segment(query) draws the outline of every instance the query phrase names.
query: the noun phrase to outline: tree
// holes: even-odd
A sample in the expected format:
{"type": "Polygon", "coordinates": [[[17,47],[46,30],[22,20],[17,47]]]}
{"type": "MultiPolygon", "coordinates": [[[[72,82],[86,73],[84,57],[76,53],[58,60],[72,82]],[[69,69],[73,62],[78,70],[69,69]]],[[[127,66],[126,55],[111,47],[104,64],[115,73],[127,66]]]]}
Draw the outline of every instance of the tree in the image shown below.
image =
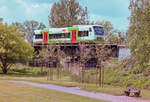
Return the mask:
{"type": "Polygon", "coordinates": [[[26,21],[23,23],[16,22],[12,24],[16,26],[20,29],[20,30],[25,36],[27,41],[31,43],[32,45],[33,41],[33,38],[34,30],[41,30],[47,27],[42,23],[40,23],[36,21],[32,20],[33,21],[26,21]]]}
{"type": "Polygon", "coordinates": [[[80,57],[80,61],[79,59],[80,63],[79,62],[81,69],[80,68],[81,71],[81,82],[84,83],[85,81],[85,67],[87,66],[85,66],[87,62],[91,57],[90,53],[91,51],[90,44],[89,44],[85,42],[80,42],[79,45],[80,57]]]}
{"type": "Polygon", "coordinates": [[[2,23],[3,19],[4,18],[0,18],[0,23],[2,23]]]}
{"type": "Polygon", "coordinates": [[[49,25],[52,27],[69,27],[73,25],[86,24],[90,23],[89,22],[88,17],[87,7],[85,7],[85,9],[81,7],[81,5],[75,0],[60,0],[59,2],[55,2],[52,7],[51,10],[50,14],[49,15],[49,25]]]}
{"type": "Polygon", "coordinates": [[[49,54],[49,52],[47,48],[43,48],[43,49],[38,52],[40,53],[35,53],[34,57],[34,61],[39,64],[40,64],[41,70],[41,75],[43,72],[43,67],[48,65],[48,63],[50,59],[50,54],[54,54],[52,53],[49,54]]]}
{"type": "Polygon", "coordinates": [[[100,45],[102,46],[96,45],[96,53],[97,63],[98,61],[97,65],[97,69],[99,69],[99,86],[103,87],[104,81],[104,67],[103,62],[107,60],[108,59],[111,52],[111,50],[109,50],[104,44],[100,45]]]}
{"type": "Polygon", "coordinates": [[[79,62],[80,60],[81,72],[82,70],[81,75],[81,80],[83,84],[85,81],[85,66],[89,59],[93,58],[93,57],[97,59],[97,63],[96,76],[96,83],[97,85],[98,68],[99,70],[99,84],[101,87],[103,82],[104,84],[104,71],[103,62],[107,60],[108,59],[111,52],[111,50],[107,48],[108,47],[104,44],[106,43],[102,43],[100,46],[98,43],[98,45],[94,43],[90,44],[92,43],[80,42],[79,45],[80,54],[80,58],[79,62]]]}
{"type": "Polygon", "coordinates": [[[49,74],[47,74],[50,75],[50,79],[49,76],[48,77],[48,79],[53,80],[53,68],[51,66],[53,63],[54,61],[55,63],[57,59],[56,56],[57,58],[56,53],[56,48],[58,47],[54,46],[49,46],[48,48],[44,48],[38,52],[40,53],[38,54],[36,54],[36,58],[38,61],[39,62],[42,64],[42,68],[43,66],[43,64],[46,63],[50,65],[49,68],[50,66],[50,70],[49,74]]]}
{"type": "MultiPolygon", "coordinates": [[[[61,75],[60,76],[61,72],[60,63],[61,59],[65,57],[65,53],[61,50],[61,46],[57,45],[50,45],[46,48],[44,48],[39,52],[40,53],[36,55],[38,56],[36,56],[38,60],[38,62],[43,63],[49,63],[51,65],[55,62],[57,62],[57,66],[56,67],[57,71],[56,76],[57,74],[57,79],[60,79],[61,75]]],[[[51,68],[55,66],[53,66],[51,67],[50,65],[50,80],[53,80],[53,68],[51,68]]]]}
{"type": "Polygon", "coordinates": [[[29,43],[25,41],[25,39],[23,35],[24,34],[21,34],[19,30],[16,26],[4,24],[0,24],[0,67],[1,67],[4,74],[6,74],[9,69],[10,69],[11,65],[17,62],[25,61],[27,60],[31,57],[33,53],[33,49],[29,43]]]}
{"type": "Polygon", "coordinates": [[[111,35],[107,36],[107,43],[112,44],[118,44],[120,39],[118,39],[120,38],[116,36],[118,35],[113,34],[109,34],[111,35]]]}
{"type": "Polygon", "coordinates": [[[148,63],[150,59],[150,19],[150,1],[148,0],[130,0],[130,4],[129,9],[131,11],[130,22],[130,26],[128,32],[128,44],[130,48],[133,55],[134,57],[135,55],[137,65],[139,70],[136,72],[142,72],[148,65],[148,63]]]}

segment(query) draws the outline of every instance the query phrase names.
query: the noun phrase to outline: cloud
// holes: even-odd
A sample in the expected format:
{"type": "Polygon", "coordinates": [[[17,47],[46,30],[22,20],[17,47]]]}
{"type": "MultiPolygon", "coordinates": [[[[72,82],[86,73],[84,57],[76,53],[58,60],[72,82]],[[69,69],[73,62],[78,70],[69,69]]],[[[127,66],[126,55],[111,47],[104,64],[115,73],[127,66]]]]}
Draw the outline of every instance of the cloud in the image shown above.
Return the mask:
{"type": "Polygon", "coordinates": [[[19,21],[17,22],[22,22],[26,20],[36,20],[40,22],[44,22],[47,26],[48,24],[48,17],[52,3],[44,2],[34,2],[31,0],[32,1],[26,0],[9,0],[12,2],[8,3],[8,0],[1,0],[3,1],[0,5],[1,6],[0,9],[0,17],[3,17],[4,19],[4,21],[9,22],[14,22],[19,21]],[[8,4],[12,3],[11,4],[11,5],[8,4]]]}
{"type": "Polygon", "coordinates": [[[81,4],[83,6],[87,6],[88,8],[88,10],[91,22],[92,21],[99,21],[108,20],[113,24],[114,28],[118,29],[122,31],[124,31],[128,28],[129,22],[128,18],[130,15],[130,13],[128,9],[129,3],[131,1],[127,0],[81,0],[83,1],[79,0],[78,0],[81,4]]]}
{"type": "Polygon", "coordinates": [[[8,8],[7,6],[2,6],[1,5],[0,10],[1,15],[7,15],[9,13],[7,13],[9,9],[8,8]]]}
{"type": "MultiPolygon", "coordinates": [[[[26,20],[35,20],[41,22],[42,22],[48,26],[48,16],[50,12],[50,8],[51,8],[53,3],[60,0],[0,0],[0,17],[3,17],[5,22],[11,23],[16,21],[20,22],[24,22],[26,20]]],[[[90,19],[93,21],[97,21],[97,20],[101,21],[103,20],[107,20],[111,21],[115,28],[120,29],[118,30],[127,29],[129,21],[126,19],[129,17],[130,13],[128,9],[129,1],[130,0],[77,0],[83,7],[87,6],[88,8],[90,19]]]]}
{"type": "Polygon", "coordinates": [[[129,5],[129,0],[83,0],[81,1],[82,5],[87,6],[90,13],[100,14],[106,16],[115,16],[113,17],[120,16],[127,16],[125,15],[129,13],[128,7],[129,5]]]}

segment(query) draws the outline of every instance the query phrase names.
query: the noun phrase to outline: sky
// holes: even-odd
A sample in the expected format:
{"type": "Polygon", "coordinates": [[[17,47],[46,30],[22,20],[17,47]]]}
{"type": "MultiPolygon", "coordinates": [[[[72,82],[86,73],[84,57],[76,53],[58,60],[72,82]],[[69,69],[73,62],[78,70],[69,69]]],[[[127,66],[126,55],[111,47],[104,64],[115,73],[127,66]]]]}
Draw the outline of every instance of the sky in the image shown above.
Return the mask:
{"type": "MultiPolygon", "coordinates": [[[[17,21],[22,23],[23,22],[27,20],[35,20],[39,22],[43,22],[48,27],[49,27],[48,20],[48,16],[50,12],[50,10],[54,2],[58,1],[60,0],[0,0],[0,18],[1,16],[4,20],[4,22],[6,22],[10,24],[17,21]]],[[[114,28],[124,32],[128,29],[129,23],[128,17],[130,16],[130,12],[128,9],[129,4],[129,0],[77,0],[80,4],[80,5],[84,7],[87,6],[88,10],[89,18],[90,16],[90,21],[95,21],[93,22],[100,21],[109,21],[113,24],[114,28]]]]}

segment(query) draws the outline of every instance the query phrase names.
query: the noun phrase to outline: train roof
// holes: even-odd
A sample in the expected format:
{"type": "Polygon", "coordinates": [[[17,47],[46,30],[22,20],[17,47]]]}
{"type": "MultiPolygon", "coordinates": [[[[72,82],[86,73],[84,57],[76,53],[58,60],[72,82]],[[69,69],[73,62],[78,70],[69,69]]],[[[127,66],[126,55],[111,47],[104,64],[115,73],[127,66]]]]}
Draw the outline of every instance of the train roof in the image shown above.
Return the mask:
{"type": "Polygon", "coordinates": [[[74,25],[71,27],[88,27],[97,26],[101,26],[104,27],[102,25],[74,25]]]}
{"type": "MultiPolygon", "coordinates": [[[[49,32],[54,31],[59,32],[65,29],[67,30],[68,28],[72,28],[70,27],[65,27],[63,28],[46,28],[42,30],[37,30],[33,31],[36,33],[40,33],[40,32],[45,30],[46,31],[51,31],[49,32]]],[[[99,26],[104,27],[100,25],[74,25],[71,27],[79,27],[83,28],[81,27],[85,28],[83,27],[87,28],[88,27],[99,26]]]]}
{"type": "MultiPolygon", "coordinates": [[[[73,25],[72,27],[90,27],[95,26],[99,26],[104,27],[101,25],[73,25]]],[[[46,28],[43,30],[50,30],[48,29],[56,30],[61,29],[65,29],[72,28],[70,27],[65,27],[61,28],[46,28]]]]}

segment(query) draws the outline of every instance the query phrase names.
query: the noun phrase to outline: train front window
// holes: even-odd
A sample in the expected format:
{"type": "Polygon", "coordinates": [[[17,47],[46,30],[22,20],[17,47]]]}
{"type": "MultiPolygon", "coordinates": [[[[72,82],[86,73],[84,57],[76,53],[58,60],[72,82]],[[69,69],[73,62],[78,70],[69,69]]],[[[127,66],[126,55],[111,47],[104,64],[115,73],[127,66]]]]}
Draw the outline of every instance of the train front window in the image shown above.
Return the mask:
{"type": "Polygon", "coordinates": [[[103,35],[104,33],[104,28],[99,26],[95,26],[93,27],[96,35],[103,35]]]}

